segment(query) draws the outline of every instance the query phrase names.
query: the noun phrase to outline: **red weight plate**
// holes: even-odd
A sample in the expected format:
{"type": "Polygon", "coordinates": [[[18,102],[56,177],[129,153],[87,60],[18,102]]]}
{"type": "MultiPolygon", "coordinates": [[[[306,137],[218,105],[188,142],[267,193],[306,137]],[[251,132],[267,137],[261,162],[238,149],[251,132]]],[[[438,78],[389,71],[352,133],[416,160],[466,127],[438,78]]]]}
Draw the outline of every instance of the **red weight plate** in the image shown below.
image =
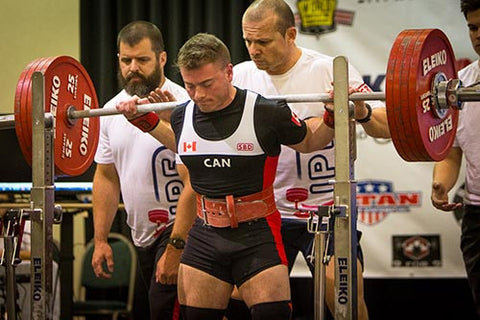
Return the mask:
{"type": "Polygon", "coordinates": [[[405,149],[408,150],[408,156],[404,157],[404,160],[413,161],[420,158],[421,156],[420,152],[422,143],[420,139],[412,139],[411,133],[413,129],[411,122],[409,95],[410,97],[409,77],[409,73],[411,69],[411,62],[414,50],[418,39],[424,31],[422,30],[412,30],[411,36],[411,40],[403,55],[402,60],[403,67],[399,78],[401,99],[400,100],[400,106],[398,116],[402,123],[402,138],[405,149]]]}
{"type": "Polygon", "coordinates": [[[94,86],[88,74],[82,65],[72,57],[60,56],[55,58],[45,70],[45,107],[47,112],[51,112],[54,117],[54,129],[55,171],[57,175],[79,176],[91,167],[98,144],[99,134],[99,117],[78,119],[72,122],[68,120],[67,113],[68,107],[73,106],[77,110],[98,109],[98,102],[94,86]]]}
{"type": "Polygon", "coordinates": [[[403,41],[405,49],[398,54],[396,62],[396,73],[394,87],[397,93],[394,97],[395,101],[398,106],[395,110],[394,115],[399,130],[398,135],[398,146],[400,144],[403,151],[402,158],[404,159],[414,157],[414,151],[409,145],[407,136],[409,129],[408,124],[402,116],[405,105],[404,101],[408,99],[408,89],[404,80],[403,81],[403,76],[408,73],[409,68],[408,53],[411,49],[410,49],[416,38],[416,30],[409,30],[405,32],[405,36],[403,41]]]}
{"type": "Polygon", "coordinates": [[[40,58],[29,63],[23,70],[18,79],[15,94],[14,110],[15,124],[15,129],[18,142],[21,150],[25,157],[24,149],[28,148],[24,145],[26,144],[23,134],[22,127],[21,122],[22,124],[22,117],[23,115],[21,111],[22,105],[21,99],[22,99],[23,86],[25,82],[25,78],[30,69],[34,67],[38,63],[40,58]]]}
{"type": "Polygon", "coordinates": [[[23,136],[26,143],[27,148],[23,152],[27,161],[31,166],[32,152],[32,91],[32,83],[31,78],[34,72],[41,71],[44,66],[50,62],[52,58],[42,58],[26,75],[25,81],[22,92],[22,97],[21,102],[23,107],[21,112],[22,116],[22,120],[21,125],[24,130],[22,130],[23,136]]]}
{"type": "Polygon", "coordinates": [[[399,140],[399,130],[395,128],[399,127],[396,122],[395,114],[395,110],[398,106],[395,98],[397,94],[396,88],[394,88],[395,80],[397,72],[396,68],[396,60],[398,55],[398,51],[402,49],[402,43],[406,34],[400,33],[397,37],[390,51],[387,68],[386,76],[385,101],[387,113],[387,118],[391,134],[392,140],[397,151],[401,155],[403,154],[403,150],[401,145],[397,145],[399,140]]]}
{"type": "Polygon", "coordinates": [[[30,92],[31,76],[37,69],[38,65],[43,64],[48,58],[40,58],[31,62],[23,71],[19,78],[17,85],[15,96],[15,104],[14,108],[15,116],[15,128],[18,141],[22,152],[27,162],[31,165],[31,153],[32,141],[30,132],[31,130],[31,116],[30,118],[31,111],[27,103],[27,98],[32,96],[30,92]]]}
{"type": "Polygon", "coordinates": [[[400,118],[401,100],[400,79],[403,66],[404,52],[410,43],[411,35],[415,32],[412,30],[403,30],[397,37],[390,52],[386,77],[386,101],[387,117],[393,143],[397,152],[402,158],[411,157],[408,148],[405,144],[404,130],[402,122],[400,118]]]}
{"type": "MultiPolygon", "coordinates": [[[[29,130],[24,130],[24,135],[27,140],[31,142],[33,137],[32,132],[32,108],[33,104],[32,95],[32,84],[31,77],[33,76],[33,72],[39,72],[43,73],[45,68],[49,65],[54,58],[53,57],[49,57],[44,59],[39,63],[37,65],[33,71],[27,75],[29,80],[26,84],[27,88],[25,92],[29,93],[24,98],[25,103],[23,104],[26,106],[23,119],[24,119],[23,126],[29,130]]],[[[28,159],[32,159],[31,145],[28,152],[28,159]]]]}
{"type": "Polygon", "coordinates": [[[24,155],[29,163],[31,163],[32,152],[31,147],[32,132],[31,121],[32,102],[31,97],[31,76],[35,70],[44,73],[45,97],[45,112],[51,112],[54,118],[54,151],[55,173],[58,176],[62,175],[75,176],[82,174],[91,166],[98,143],[99,129],[99,118],[84,118],[72,122],[68,121],[66,112],[70,106],[74,106],[76,110],[80,110],[98,108],[98,103],[93,84],[86,71],[80,63],[71,57],[59,56],[46,59],[39,63],[33,70],[29,70],[25,77],[25,82],[22,86],[22,94],[21,98],[24,102],[21,111],[23,121],[21,125],[24,138],[27,142],[24,155]]]}
{"type": "Polygon", "coordinates": [[[451,46],[445,34],[440,29],[427,29],[424,33],[418,40],[412,58],[412,65],[410,71],[409,83],[410,95],[410,111],[412,127],[413,127],[412,137],[422,142],[422,148],[421,152],[423,157],[416,161],[439,161],[444,159],[448,153],[454,141],[458,120],[458,110],[449,108],[442,117],[438,117],[433,110],[434,106],[432,102],[432,89],[435,76],[440,73],[444,75],[446,80],[458,78],[455,66],[455,57],[451,46]]]}
{"type": "MultiPolygon", "coordinates": [[[[411,71],[409,75],[404,79],[408,84],[410,89],[408,96],[407,109],[404,116],[409,119],[410,125],[410,138],[412,146],[416,151],[416,156],[407,161],[428,161],[432,159],[426,158],[425,149],[417,125],[417,116],[416,112],[417,108],[416,99],[417,95],[415,81],[411,82],[411,78],[415,73],[415,78],[418,67],[418,62],[419,48],[421,48],[424,41],[431,29],[419,29],[420,33],[414,47],[414,49],[410,57],[411,71]]],[[[431,91],[427,94],[430,95],[431,91]]]]}
{"type": "Polygon", "coordinates": [[[44,66],[50,62],[52,58],[44,58],[27,74],[26,79],[24,86],[24,90],[22,96],[22,103],[24,107],[22,111],[23,116],[22,117],[22,127],[27,130],[23,130],[23,134],[25,141],[27,141],[28,148],[25,152],[25,156],[30,165],[31,164],[32,154],[32,117],[32,83],[31,78],[34,72],[41,71],[44,66]]]}

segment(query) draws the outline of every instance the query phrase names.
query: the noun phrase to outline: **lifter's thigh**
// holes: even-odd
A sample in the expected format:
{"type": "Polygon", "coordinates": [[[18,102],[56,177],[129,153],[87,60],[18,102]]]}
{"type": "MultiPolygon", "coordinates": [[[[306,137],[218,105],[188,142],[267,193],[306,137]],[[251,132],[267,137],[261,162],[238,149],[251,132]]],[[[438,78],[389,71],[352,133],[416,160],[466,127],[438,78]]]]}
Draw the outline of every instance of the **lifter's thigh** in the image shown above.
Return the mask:
{"type": "Polygon", "coordinates": [[[242,284],[239,288],[240,295],[248,306],[250,307],[256,304],[268,302],[281,301],[290,301],[290,290],[288,270],[287,266],[280,264],[264,270],[254,276],[242,284]]]}
{"type": "Polygon", "coordinates": [[[178,276],[178,298],[181,305],[203,308],[220,309],[226,309],[233,289],[233,285],[212,276],[204,272],[184,264],[180,264],[178,276]]]}

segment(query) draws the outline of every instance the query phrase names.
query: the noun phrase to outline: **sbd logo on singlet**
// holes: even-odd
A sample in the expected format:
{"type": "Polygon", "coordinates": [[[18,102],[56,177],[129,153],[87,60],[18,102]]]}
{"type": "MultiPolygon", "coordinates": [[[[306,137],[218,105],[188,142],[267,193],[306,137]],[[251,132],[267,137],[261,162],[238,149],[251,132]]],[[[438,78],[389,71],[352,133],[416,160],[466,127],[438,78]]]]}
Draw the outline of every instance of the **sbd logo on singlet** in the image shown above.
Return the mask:
{"type": "Polygon", "coordinates": [[[252,143],[237,143],[237,147],[236,145],[237,151],[242,151],[246,152],[253,151],[254,149],[254,144],[252,143]]]}

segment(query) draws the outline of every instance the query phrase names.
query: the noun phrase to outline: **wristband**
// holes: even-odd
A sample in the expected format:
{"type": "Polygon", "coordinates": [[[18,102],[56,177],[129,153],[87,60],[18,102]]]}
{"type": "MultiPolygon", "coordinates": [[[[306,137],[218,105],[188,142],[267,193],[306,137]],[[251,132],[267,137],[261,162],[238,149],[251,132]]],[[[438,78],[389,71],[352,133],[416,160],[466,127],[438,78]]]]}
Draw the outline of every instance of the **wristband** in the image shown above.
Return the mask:
{"type": "Polygon", "coordinates": [[[366,117],[365,117],[361,119],[357,119],[355,120],[359,123],[365,123],[371,120],[372,110],[371,106],[369,104],[365,103],[365,107],[367,108],[367,113],[366,117]]]}
{"type": "Polygon", "coordinates": [[[130,122],[138,128],[144,132],[149,132],[153,130],[158,124],[160,120],[158,116],[155,112],[151,111],[133,119],[129,119],[129,123],[130,122]]]}
{"type": "Polygon", "coordinates": [[[324,124],[328,126],[329,128],[334,129],[334,113],[330,110],[325,107],[325,111],[323,115],[323,120],[324,124]]]}
{"type": "Polygon", "coordinates": [[[168,239],[168,243],[177,249],[184,249],[185,245],[185,240],[182,239],[177,237],[173,237],[175,238],[170,238],[168,239]]]}

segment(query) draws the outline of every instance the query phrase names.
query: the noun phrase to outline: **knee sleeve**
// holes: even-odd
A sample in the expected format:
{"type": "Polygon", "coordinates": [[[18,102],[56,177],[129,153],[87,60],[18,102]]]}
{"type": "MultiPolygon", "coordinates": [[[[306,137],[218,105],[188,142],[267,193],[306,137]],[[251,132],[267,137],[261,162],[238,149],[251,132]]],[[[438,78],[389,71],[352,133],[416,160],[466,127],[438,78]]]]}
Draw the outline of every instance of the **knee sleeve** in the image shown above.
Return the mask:
{"type": "Polygon", "coordinates": [[[268,319],[289,320],[291,319],[292,308],[291,305],[291,301],[278,301],[274,302],[260,303],[251,307],[251,312],[252,320],[259,320],[263,319],[264,320],[268,319]]]}
{"type": "Polygon", "coordinates": [[[183,319],[200,320],[210,319],[213,320],[222,320],[225,312],[225,310],[214,309],[193,307],[182,305],[180,307],[180,312],[183,319]]]}
{"type": "Polygon", "coordinates": [[[245,303],[244,301],[232,298],[229,302],[228,307],[225,314],[228,320],[250,320],[251,318],[250,311],[248,307],[245,303]]]}

